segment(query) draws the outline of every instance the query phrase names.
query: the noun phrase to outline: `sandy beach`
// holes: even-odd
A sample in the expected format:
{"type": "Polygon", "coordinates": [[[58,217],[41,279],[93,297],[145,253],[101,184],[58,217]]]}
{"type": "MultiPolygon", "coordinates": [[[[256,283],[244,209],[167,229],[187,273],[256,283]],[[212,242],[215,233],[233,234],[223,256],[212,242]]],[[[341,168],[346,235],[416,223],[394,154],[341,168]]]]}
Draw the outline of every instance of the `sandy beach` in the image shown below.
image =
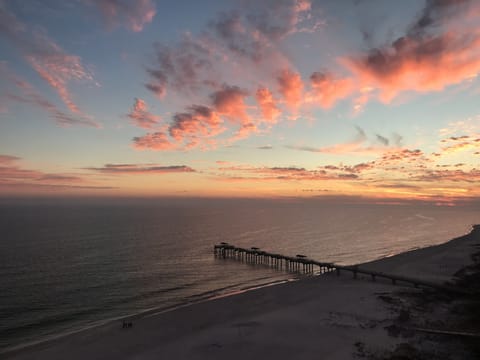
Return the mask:
{"type": "MultiPolygon", "coordinates": [[[[160,314],[149,314],[132,320],[132,328],[122,328],[122,321],[117,321],[92,329],[1,355],[6,359],[273,359],[401,359],[416,358],[465,359],[474,358],[462,337],[430,334],[413,329],[426,328],[474,332],[479,329],[467,329],[462,325],[465,315],[457,309],[472,300],[456,295],[441,294],[437,291],[392,284],[387,281],[359,277],[355,280],[350,273],[344,272],[339,276],[330,274],[258,289],[196,304],[160,314]]],[[[480,227],[476,226],[471,233],[441,245],[412,251],[358,266],[368,269],[442,283],[447,281],[453,284],[468,272],[464,268],[474,265],[474,254],[480,252],[480,227]]]]}

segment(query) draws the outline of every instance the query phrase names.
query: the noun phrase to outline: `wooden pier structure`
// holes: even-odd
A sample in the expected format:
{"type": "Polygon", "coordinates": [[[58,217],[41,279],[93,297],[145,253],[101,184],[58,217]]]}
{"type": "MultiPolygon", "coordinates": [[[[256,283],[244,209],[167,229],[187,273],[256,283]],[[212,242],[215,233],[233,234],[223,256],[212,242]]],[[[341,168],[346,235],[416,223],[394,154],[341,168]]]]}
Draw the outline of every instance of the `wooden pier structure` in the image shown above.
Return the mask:
{"type": "Polygon", "coordinates": [[[290,272],[302,273],[308,275],[312,275],[330,273],[335,273],[339,275],[343,272],[350,272],[356,280],[360,274],[369,277],[374,281],[378,278],[382,278],[388,280],[394,285],[401,283],[412,286],[416,288],[423,287],[465,295],[471,294],[470,292],[452,285],[442,284],[414,278],[363,269],[360,268],[356,265],[351,266],[339,265],[334,263],[317,261],[309,258],[305,255],[301,254],[292,257],[264,251],[257,247],[245,248],[237,247],[222,241],[219,245],[214,245],[214,255],[219,258],[228,259],[232,259],[256,265],[256,264],[263,265],[290,272]]]}

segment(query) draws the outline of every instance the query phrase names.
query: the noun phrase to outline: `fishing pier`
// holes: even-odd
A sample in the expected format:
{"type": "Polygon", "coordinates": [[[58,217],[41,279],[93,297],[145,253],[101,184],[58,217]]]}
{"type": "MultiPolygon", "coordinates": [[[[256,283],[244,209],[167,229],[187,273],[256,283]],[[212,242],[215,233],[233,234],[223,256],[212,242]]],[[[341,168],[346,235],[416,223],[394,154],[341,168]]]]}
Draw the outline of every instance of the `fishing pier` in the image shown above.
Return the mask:
{"type": "Polygon", "coordinates": [[[450,285],[437,283],[419,279],[358,268],[357,264],[352,266],[339,265],[334,263],[317,261],[309,258],[305,255],[301,254],[294,256],[288,256],[264,251],[257,247],[245,248],[239,247],[223,242],[214,246],[214,253],[215,257],[223,259],[231,259],[255,265],[262,265],[285,271],[313,275],[329,273],[335,273],[339,276],[343,272],[350,272],[355,280],[361,275],[369,277],[375,282],[378,278],[388,280],[394,285],[401,283],[412,286],[416,288],[422,287],[456,293],[467,294],[465,290],[450,285]]]}
{"type": "Polygon", "coordinates": [[[305,255],[299,254],[293,257],[267,252],[255,247],[248,249],[234,246],[227,243],[223,243],[214,246],[214,253],[216,257],[233,259],[251,264],[261,264],[283,270],[294,272],[298,272],[306,274],[311,274],[318,273],[322,274],[327,272],[336,270],[336,265],[329,263],[324,263],[312,260],[305,255]]]}

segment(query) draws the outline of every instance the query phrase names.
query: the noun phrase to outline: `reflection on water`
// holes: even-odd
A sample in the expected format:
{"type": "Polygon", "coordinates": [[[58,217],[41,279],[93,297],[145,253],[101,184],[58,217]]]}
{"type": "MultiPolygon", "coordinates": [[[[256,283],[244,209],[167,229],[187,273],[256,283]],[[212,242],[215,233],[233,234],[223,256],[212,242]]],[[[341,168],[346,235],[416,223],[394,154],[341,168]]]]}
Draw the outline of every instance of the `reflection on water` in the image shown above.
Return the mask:
{"type": "Polygon", "coordinates": [[[346,264],[362,262],[415,248],[440,243],[469,231],[470,225],[478,221],[476,209],[396,205],[327,204],[317,201],[298,202],[249,200],[185,200],[177,201],[154,200],[148,201],[46,201],[34,204],[26,202],[0,203],[0,340],[0,348],[93,324],[108,319],[140,312],[147,309],[167,307],[264,283],[285,279],[288,275],[266,267],[253,267],[234,262],[214,260],[212,245],[224,241],[243,247],[257,246],[265,250],[290,255],[301,253],[318,260],[346,264]]]}

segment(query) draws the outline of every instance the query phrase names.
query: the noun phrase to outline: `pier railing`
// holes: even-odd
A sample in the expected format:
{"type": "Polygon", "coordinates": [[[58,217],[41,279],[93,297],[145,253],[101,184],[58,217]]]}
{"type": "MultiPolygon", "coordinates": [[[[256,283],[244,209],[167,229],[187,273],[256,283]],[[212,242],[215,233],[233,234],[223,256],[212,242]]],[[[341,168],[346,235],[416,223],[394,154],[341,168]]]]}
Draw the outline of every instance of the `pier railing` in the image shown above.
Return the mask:
{"type": "Polygon", "coordinates": [[[362,269],[356,265],[350,266],[340,265],[329,262],[322,262],[311,259],[301,253],[294,256],[288,256],[264,251],[256,247],[247,248],[237,247],[224,242],[214,246],[214,253],[216,257],[227,259],[232,259],[251,264],[261,264],[285,271],[302,273],[309,275],[331,273],[335,273],[339,275],[343,272],[350,272],[356,280],[360,274],[369,277],[374,281],[379,278],[387,279],[394,285],[400,283],[413,286],[416,288],[423,287],[455,293],[465,294],[469,294],[469,292],[458,287],[447,284],[438,283],[420,279],[370,270],[362,269]]]}

